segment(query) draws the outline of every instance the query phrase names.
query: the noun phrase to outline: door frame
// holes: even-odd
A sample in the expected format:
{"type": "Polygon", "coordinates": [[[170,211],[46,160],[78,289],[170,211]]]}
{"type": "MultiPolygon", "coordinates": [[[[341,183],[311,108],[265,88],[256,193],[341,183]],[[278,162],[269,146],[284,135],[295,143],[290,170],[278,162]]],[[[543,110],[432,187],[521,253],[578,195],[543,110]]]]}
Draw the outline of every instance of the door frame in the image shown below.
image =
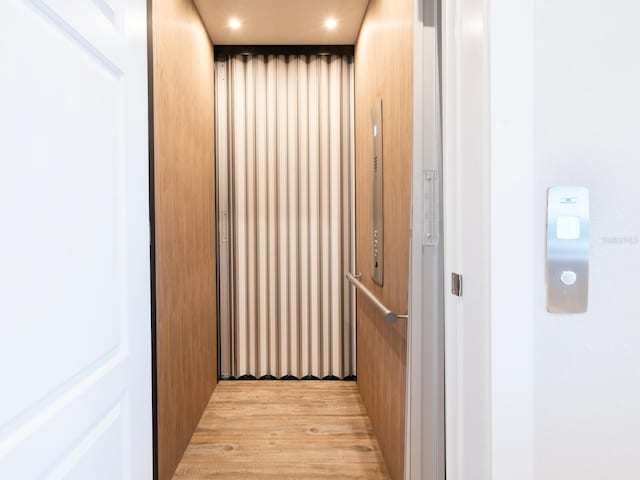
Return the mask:
{"type": "Polygon", "coordinates": [[[413,136],[412,192],[409,296],[409,317],[407,339],[407,393],[405,423],[405,480],[445,479],[444,311],[444,246],[442,200],[443,162],[442,164],[441,67],[440,39],[441,29],[440,14],[441,0],[414,0],[413,47],[413,136]]]}
{"type": "Polygon", "coordinates": [[[446,474],[448,480],[462,480],[468,478],[491,480],[490,337],[490,227],[489,129],[487,0],[443,0],[442,18],[443,82],[443,153],[444,223],[445,313],[445,388],[446,474]],[[462,274],[462,296],[450,294],[450,273],[462,274]]]}
{"type": "Polygon", "coordinates": [[[452,271],[463,274],[463,296],[445,295],[446,472],[448,480],[504,480],[511,479],[534,480],[533,439],[533,264],[522,259],[530,258],[534,242],[534,205],[533,84],[534,80],[533,43],[534,0],[443,0],[443,118],[445,282],[452,271]]]}

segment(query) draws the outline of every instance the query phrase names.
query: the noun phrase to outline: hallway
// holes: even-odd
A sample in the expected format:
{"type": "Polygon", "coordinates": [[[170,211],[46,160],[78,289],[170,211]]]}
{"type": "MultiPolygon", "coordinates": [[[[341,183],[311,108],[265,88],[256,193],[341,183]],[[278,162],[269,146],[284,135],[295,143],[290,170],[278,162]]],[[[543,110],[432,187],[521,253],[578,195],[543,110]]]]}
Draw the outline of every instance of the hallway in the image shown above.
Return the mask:
{"type": "Polygon", "coordinates": [[[194,480],[214,478],[227,479],[353,479],[384,480],[389,478],[378,444],[355,382],[333,381],[223,381],[218,384],[178,468],[174,476],[175,480],[194,480]]]}

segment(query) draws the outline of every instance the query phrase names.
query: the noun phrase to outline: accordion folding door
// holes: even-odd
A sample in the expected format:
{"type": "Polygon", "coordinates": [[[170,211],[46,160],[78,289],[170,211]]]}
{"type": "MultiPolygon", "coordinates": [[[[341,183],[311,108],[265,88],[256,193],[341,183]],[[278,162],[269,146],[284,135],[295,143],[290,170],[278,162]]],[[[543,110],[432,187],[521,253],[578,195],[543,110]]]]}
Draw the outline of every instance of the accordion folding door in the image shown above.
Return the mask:
{"type": "Polygon", "coordinates": [[[221,375],[225,378],[345,378],[355,375],[355,350],[354,297],[343,275],[354,263],[353,167],[354,163],[354,80],[353,57],[346,55],[230,55],[216,61],[216,108],[220,339],[221,375]]]}

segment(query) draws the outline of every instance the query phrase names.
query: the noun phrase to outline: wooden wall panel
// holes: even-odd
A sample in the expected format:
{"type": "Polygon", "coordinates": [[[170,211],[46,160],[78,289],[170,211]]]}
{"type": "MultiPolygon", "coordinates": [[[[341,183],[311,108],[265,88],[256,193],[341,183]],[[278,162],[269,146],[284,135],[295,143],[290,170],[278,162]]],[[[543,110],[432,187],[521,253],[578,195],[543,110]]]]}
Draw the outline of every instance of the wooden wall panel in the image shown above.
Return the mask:
{"type": "MultiPolygon", "coordinates": [[[[411,0],[371,0],[357,42],[355,55],[356,133],[356,231],[357,269],[363,274],[362,281],[391,308],[400,313],[406,313],[408,301],[410,214],[412,144],[412,49],[413,39],[412,32],[413,4],[411,0]],[[378,97],[382,97],[383,107],[384,201],[384,286],[379,288],[371,279],[371,186],[372,179],[371,160],[370,111],[378,97]]],[[[396,325],[390,325],[368,305],[364,298],[359,297],[357,303],[357,376],[363,400],[369,414],[393,480],[403,479],[407,332],[406,320],[399,320],[396,325]]]]}
{"type": "Polygon", "coordinates": [[[217,380],[216,298],[214,179],[214,76],[213,47],[199,16],[191,0],[152,0],[154,120],[155,218],[156,249],[158,470],[160,480],[171,478],[208,402],[217,380]]]}

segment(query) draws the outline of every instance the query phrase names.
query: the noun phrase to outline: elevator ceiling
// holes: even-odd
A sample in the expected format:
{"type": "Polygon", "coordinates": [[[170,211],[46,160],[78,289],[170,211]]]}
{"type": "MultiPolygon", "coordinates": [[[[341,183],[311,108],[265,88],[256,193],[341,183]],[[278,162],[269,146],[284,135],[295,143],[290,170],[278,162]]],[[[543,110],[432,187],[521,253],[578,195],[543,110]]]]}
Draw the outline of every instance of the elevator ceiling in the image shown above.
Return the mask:
{"type": "Polygon", "coordinates": [[[369,0],[194,0],[211,38],[215,45],[354,45],[356,40],[369,0]]]}

